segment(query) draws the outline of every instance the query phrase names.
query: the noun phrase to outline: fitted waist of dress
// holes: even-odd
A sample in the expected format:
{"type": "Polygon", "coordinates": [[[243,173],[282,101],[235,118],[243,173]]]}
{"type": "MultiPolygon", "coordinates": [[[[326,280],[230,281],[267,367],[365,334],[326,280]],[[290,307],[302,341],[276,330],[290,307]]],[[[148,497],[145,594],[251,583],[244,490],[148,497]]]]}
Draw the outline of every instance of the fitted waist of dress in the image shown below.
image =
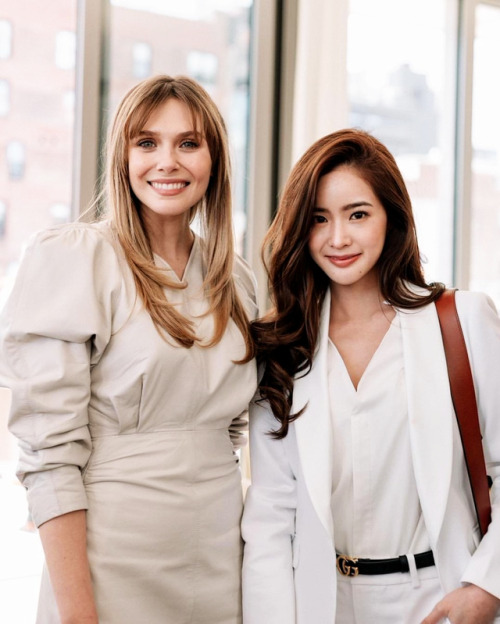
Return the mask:
{"type": "Polygon", "coordinates": [[[108,438],[119,438],[143,436],[171,436],[173,437],[188,434],[210,435],[217,434],[228,435],[228,427],[207,428],[197,427],[172,427],[143,430],[123,431],[111,431],[109,427],[102,426],[98,426],[90,424],[89,427],[92,441],[108,438]]]}
{"type": "Polygon", "coordinates": [[[93,438],[91,455],[84,472],[86,484],[118,479],[123,482],[139,484],[144,481],[164,482],[173,479],[195,483],[228,477],[235,474],[238,470],[237,458],[227,429],[201,429],[191,430],[183,429],[113,435],[104,435],[93,438]]]}

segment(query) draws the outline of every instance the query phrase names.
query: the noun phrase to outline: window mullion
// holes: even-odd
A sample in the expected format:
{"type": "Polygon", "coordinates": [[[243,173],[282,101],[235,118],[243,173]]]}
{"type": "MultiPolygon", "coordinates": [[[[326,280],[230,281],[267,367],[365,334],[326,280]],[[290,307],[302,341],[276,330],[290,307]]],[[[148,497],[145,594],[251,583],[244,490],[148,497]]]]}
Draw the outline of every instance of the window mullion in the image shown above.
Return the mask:
{"type": "Polygon", "coordinates": [[[472,106],[473,65],[475,26],[475,10],[478,0],[462,0],[460,7],[457,84],[456,177],[455,190],[456,194],[455,209],[454,282],[458,288],[468,288],[470,279],[471,244],[470,233],[472,190],[472,106]]]}
{"type": "Polygon", "coordinates": [[[104,0],[78,0],[76,94],[73,188],[72,207],[74,217],[85,212],[93,200],[97,186],[99,171],[101,90],[102,35],[104,24],[104,0]]]}

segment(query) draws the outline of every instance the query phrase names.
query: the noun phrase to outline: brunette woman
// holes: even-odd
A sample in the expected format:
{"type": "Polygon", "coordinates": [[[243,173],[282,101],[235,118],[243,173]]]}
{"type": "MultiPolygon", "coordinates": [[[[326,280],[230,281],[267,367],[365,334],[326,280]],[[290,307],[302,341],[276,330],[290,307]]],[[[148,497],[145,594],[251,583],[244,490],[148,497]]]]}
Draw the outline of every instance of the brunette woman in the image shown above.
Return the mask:
{"type": "Polygon", "coordinates": [[[443,285],[426,283],[422,270],[410,200],[394,158],[380,142],[365,132],[345,129],[320,139],[303,156],[292,171],[265,243],[274,309],[254,327],[263,368],[259,397],[250,415],[252,480],[244,516],[244,624],[438,624],[489,624],[500,620],[500,387],[496,373],[500,368],[500,322],[492,302],[481,293],[458,292],[456,300],[473,370],[488,470],[494,481],[492,492],[493,520],[481,543],[450,391],[442,339],[434,302],[443,291],[443,285]]]}

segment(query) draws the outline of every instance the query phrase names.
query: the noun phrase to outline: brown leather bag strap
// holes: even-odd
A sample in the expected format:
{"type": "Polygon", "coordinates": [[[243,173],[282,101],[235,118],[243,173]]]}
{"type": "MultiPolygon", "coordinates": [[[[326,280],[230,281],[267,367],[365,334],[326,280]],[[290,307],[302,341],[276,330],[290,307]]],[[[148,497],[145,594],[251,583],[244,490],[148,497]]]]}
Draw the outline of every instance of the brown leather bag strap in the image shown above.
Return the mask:
{"type": "Polygon", "coordinates": [[[450,383],[451,394],[460,432],[464,453],[481,535],[484,535],[491,520],[491,506],[479,420],[472,374],[468,355],[460,321],[457,313],[454,290],[446,290],[435,303],[437,309],[443,340],[450,383]]]}

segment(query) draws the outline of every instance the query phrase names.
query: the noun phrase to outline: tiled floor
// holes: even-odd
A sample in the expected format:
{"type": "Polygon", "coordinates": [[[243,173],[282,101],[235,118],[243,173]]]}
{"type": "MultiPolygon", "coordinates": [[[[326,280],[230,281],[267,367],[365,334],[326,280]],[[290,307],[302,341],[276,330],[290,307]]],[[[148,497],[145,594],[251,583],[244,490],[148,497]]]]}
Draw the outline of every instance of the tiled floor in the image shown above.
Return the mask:
{"type": "Polygon", "coordinates": [[[38,534],[33,531],[24,530],[27,519],[27,509],[24,488],[18,483],[14,473],[14,464],[6,463],[0,463],[0,624],[31,624],[35,623],[35,617],[38,589],[43,560],[43,556],[38,534]]]}

